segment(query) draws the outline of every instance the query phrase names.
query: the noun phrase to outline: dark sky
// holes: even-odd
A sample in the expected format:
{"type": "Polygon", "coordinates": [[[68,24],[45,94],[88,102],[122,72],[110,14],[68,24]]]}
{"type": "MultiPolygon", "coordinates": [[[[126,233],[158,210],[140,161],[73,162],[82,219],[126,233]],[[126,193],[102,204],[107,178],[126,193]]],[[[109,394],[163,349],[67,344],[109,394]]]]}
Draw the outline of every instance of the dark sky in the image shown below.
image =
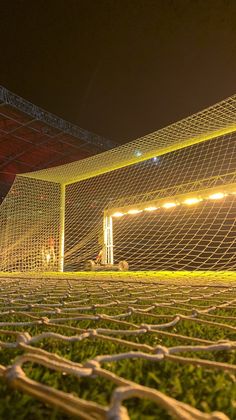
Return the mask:
{"type": "Polygon", "coordinates": [[[1,58],[0,83],[12,91],[51,112],[86,129],[93,131],[121,143],[153,131],[201,109],[235,93],[236,89],[236,0],[28,0],[1,0],[0,28],[1,58]]]}

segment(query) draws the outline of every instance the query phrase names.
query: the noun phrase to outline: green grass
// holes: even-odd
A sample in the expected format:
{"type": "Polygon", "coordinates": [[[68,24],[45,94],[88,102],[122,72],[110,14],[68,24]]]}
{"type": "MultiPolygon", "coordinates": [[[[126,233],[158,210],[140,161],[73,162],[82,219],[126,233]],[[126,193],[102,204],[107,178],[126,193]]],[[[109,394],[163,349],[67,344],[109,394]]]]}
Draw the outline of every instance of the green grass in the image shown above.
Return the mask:
{"type": "Polygon", "coordinates": [[[147,271],[129,272],[131,271],[123,272],[82,272],[33,272],[28,273],[16,272],[12,273],[0,272],[0,277],[21,278],[33,277],[38,278],[59,278],[80,279],[97,280],[102,279],[111,281],[112,280],[118,281],[124,279],[130,279],[131,281],[135,281],[141,279],[145,281],[149,280],[168,281],[170,280],[175,283],[181,281],[193,282],[196,280],[198,283],[202,281],[205,282],[214,282],[227,283],[236,281],[236,271],[219,271],[215,272],[211,271],[196,271],[192,272],[186,271],[147,271]]]}
{"type": "MultiPolygon", "coordinates": [[[[173,283],[165,277],[166,285],[158,285],[158,279],[154,282],[147,281],[144,291],[137,292],[136,288],[146,283],[127,283],[120,276],[115,286],[113,282],[98,282],[95,277],[90,281],[79,276],[80,281],[70,280],[69,285],[66,279],[67,275],[59,284],[56,275],[48,284],[48,289],[44,279],[32,283],[32,294],[26,280],[13,279],[15,285],[22,285],[18,292],[16,287],[10,287],[7,279],[1,282],[0,307],[0,314],[12,307],[23,307],[26,315],[8,314],[0,317],[0,322],[29,321],[27,314],[47,316],[51,319],[65,316],[65,314],[42,314],[48,310],[36,307],[24,309],[25,304],[35,302],[41,304],[66,303],[61,309],[104,302],[108,302],[116,287],[121,290],[112,298],[124,303],[123,307],[118,306],[80,310],[68,314],[75,317],[75,313],[116,315],[127,312],[128,306],[145,308],[155,302],[161,303],[167,300],[170,304],[173,296],[181,290],[177,285],[172,287],[173,283]],[[13,288],[15,302],[9,303],[9,297],[13,288]],[[134,300],[138,296],[138,302],[130,304],[125,301],[134,300]],[[74,301],[89,299],[84,303],[74,304],[74,301]],[[20,294],[25,295],[20,302],[16,300],[20,294]],[[173,291],[164,296],[166,287],[173,291]],[[100,287],[101,285],[108,290],[108,295],[100,287]],[[42,289],[35,289],[43,283],[42,289]]],[[[167,360],[152,362],[141,359],[127,359],[112,363],[104,363],[102,366],[122,377],[158,390],[176,399],[187,403],[205,412],[222,411],[232,419],[236,418],[236,379],[233,373],[195,366],[190,363],[183,365],[167,360]]],[[[26,374],[32,379],[52,387],[98,403],[102,405],[108,405],[115,387],[113,383],[100,377],[86,378],[78,378],[53,371],[37,364],[28,363],[23,366],[26,374]]],[[[38,420],[48,418],[57,420],[71,418],[55,408],[47,405],[23,393],[13,390],[0,377],[0,419],[33,419],[38,420]]],[[[129,346],[98,339],[88,339],[81,342],[70,343],[49,339],[45,339],[33,345],[78,363],[83,363],[101,354],[115,354],[132,350],[129,346]]],[[[123,320],[136,324],[157,324],[171,321],[164,316],[177,314],[190,315],[186,309],[200,307],[208,307],[220,302],[230,300],[236,297],[236,289],[227,293],[222,287],[222,293],[206,299],[203,294],[219,289],[212,287],[207,290],[193,288],[187,297],[199,295],[203,296],[201,300],[192,298],[188,306],[179,303],[177,311],[175,307],[165,308],[156,307],[151,310],[152,315],[162,315],[161,319],[145,314],[132,314],[123,320]]],[[[33,336],[48,331],[55,332],[65,335],[75,335],[76,331],[69,331],[69,326],[83,330],[96,328],[131,329],[131,327],[116,324],[108,320],[88,321],[70,320],[53,328],[46,325],[0,327],[8,330],[29,332],[33,336]]],[[[236,332],[214,325],[202,324],[184,320],[175,326],[163,330],[188,337],[206,339],[211,341],[226,340],[236,341],[236,332]]],[[[148,400],[133,398],[124,402],[132,419],[170,419],[168,413],[155,404],[148,400]]],[[[150,332],[136,336],[120,334],[117,338],[122,338],[130,342],[147,344],[153,346],[160,345],[168,347],[195,344],[190,340],[177,338],[150,332]]],[[[199,358],[232,364],[236,363],[236,351],[181,353],[181,356],[199,358]]],[[[236,304],[235,307],[219,309],[210,313],[227,317],[214,321],[236,326],[236,320],[226,318],[230,316],[236,318],[236,304]]],[[[2,349],[0,355],[0,364],[7,366],[12,364],[17,356],[24,353],[18,349],[2,349]]],[[[14,336],[0,334],[0,341],[14,341],[14,336]]],[[[175,278],[177,284],[186,284],[179,273],[175,278]]],[[[189,285],[195,282],[196,277],[189,276],[189,285]]],[[[215,320],[203,315],[201,319],[215,320]]],[[[187,285],[183,290],[188,292],[187,285]]]]}

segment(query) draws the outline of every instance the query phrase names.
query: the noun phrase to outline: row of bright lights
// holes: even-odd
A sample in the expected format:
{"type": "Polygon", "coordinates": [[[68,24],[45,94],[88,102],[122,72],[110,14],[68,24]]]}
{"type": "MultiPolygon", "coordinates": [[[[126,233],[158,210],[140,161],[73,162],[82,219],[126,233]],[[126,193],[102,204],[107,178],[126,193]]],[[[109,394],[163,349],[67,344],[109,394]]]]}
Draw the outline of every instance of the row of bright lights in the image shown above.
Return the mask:
{"type": "MultiPolygon", "coordinates": [[[[132,210],[128,210],[126,213],[120,212],[116,212],[111,216],[114,217],[120,217],[126,214],[130,214],[132,215],[137,214],[143,212],[143,211],[143,210],[135,209],[130,209],[132,210]]],[[[192,205],[200,202],[204,199],[201,198],[193,197],[192,198],[188,198],[181,203],[183,204],[192,205]]],[[[212,200],[216,200],[221,199],[227,195],[227,194],[219,192],[213,194],[208,197],[208,199],[212,200]]],[[[172,202],[167,202],[161,206],[162,207],[166,209],[172,208],[177,206],[180,203],[172,202]]],[[[146,211],[154,211],[158,209],[159,207],[151,206],[143,209],[146,211]]]]}

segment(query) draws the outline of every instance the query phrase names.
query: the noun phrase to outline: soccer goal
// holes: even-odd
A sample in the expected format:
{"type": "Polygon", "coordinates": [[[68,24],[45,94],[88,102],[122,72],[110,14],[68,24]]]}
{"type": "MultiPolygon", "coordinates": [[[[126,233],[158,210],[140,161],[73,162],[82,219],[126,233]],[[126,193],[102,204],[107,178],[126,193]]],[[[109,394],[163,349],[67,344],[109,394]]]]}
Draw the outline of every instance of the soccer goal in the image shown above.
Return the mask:
{"type": "Polygon", "coordinates": [[[236,95],[209,108],[158,131],[116,148],[92,157],[54,168],[18,175],[0,209],[1,249],[0,271],[83,271],[89,260],[102,269],[116,267],[122,261],[126,261],[131,271],[154,270],[234,270],[236,246],[236,95]]]}

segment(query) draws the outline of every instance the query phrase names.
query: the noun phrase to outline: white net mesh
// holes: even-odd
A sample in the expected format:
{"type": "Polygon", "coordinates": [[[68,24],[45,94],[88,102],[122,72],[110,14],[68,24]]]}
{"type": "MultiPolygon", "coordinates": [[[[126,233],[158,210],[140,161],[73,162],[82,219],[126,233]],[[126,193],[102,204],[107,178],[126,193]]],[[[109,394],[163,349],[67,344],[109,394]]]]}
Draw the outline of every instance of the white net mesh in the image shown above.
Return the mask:
{"type": "Polygon", "coordinates": [[[58,256],[59,238],[60,190],[60,186],[57,184],[39,180],[35,180],[21,177],[17,177],[7,197],[4,201],[1,207],[1,217],[0,221],[1,225],[1,239],[0,237],[1,258],[0,269],[3,271],[30,271],[58,270],[58,256]]]}
{"type": "Polygon", "coordinates": [[[94,260],[101,249],[103,265],[112,264],[112,268],[122,260],[127,260],[131,270],[234,270],[235,241],[236,191],[236,95],[210,108],[168,127],[107,152],[71,164],[18,176],[1,209],[1,271],[36,271],[83,270],[87,260],[94,260]]]}
{"type": "Polygon", "coordinates": [[[121,420],[138,419],[225,420],[234,419],[236,414],[235,401],[235,365],[236,299],[235,276],[230,278],[234,283],[229,282],[228,274],[214,274],[208,277],[188,274],[178,279],[177,274],[159,276],[158,280],[133,274],[122,281],[123,273],[113,273],[102,280],[89,273],[90,281],[81,273],[80,281],[70,278],[71,274],[66,277],[49,278],[32,277],[0,279],[0,346],[2,354],[0,368],[0,412],[2,418],[14,418],[14,409],[18,418],[43,418],[68,419],[72,416],[88,420],[101,419],[116,419],[121,420]],[[11,386],[11,390],[3,388],[5,382],[11,386]],[[37,400],[47,403],[47,407],[38,404],[37,400]],[[25,393],[31,395],[35,399],[26,398],[25,393]],[[20,391],[21,400],[14,390],[20,391]],[[56,415],[53,407],[60,410],[56,415]]]}

